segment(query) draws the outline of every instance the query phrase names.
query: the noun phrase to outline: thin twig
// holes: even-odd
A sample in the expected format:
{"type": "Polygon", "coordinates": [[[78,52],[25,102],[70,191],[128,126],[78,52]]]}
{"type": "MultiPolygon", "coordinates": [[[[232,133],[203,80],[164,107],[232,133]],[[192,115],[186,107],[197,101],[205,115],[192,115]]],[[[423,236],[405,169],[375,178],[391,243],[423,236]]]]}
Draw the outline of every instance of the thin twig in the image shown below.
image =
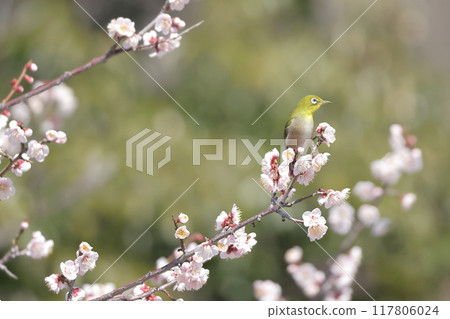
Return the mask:
{"type": "MultiPolygon", "coordinates": [[[[188,259],[193,256],[195,252],[194,250],[190,250],[183,255],[175,259],[171,262],[160,268],[149,272],[145,275],[138,279],[114,290],[108,293],[93,299],[93,301],[102,301],[109,300],[116,296],[121,294],[130,289],[136,286],[144,283],[151,278],[163,273],[181,264],[188,259]]],[[[208,241],[213,244],[215,244],[220,240],[232,234],[237,230],[262,219],[264,217],[276,211],[279,207],[271,207],[240,223],[236,226],[228,230],[218,234],[208,241]]]]}
{"type": "MultiPolygon", "coordinates": [[[[0,111],[7,109],[31,97],[41,93],[55,86],[60,84],[68,79],[81,73],[99,64],[103,63],[107,61],[112,57],[126,52],[133,51],[133,48],[125,49],[121,47],[117,49],[117,44],[114,44],[107,53],[95,58],[84,64],[70,71],[66,71],[61,75],[53,80],[48,82],[25,93],[5,103],[0,103],[0,111]]],[[[178,36],[171,39],[166,39],[155,43],[150,45],[142,46],[138,47],[135,51],[140,51],[155,48],[157,44],[163,43],[167,41],[175,39],[179,37],[197,27],[203,23],[203,21],[201,21],[180,33],[178,36]]]]}
{"type": "Polygon", "coordinates": [[[138,35],[142,36],[143,34],[152,28],[155,24],[159,16],[160,15],[168,12],[170,8],[170,6],[169,1],[166,1],[166,2],[163,6],[160,12],[160,14],[142,29],[138,32],[138,35]]]}

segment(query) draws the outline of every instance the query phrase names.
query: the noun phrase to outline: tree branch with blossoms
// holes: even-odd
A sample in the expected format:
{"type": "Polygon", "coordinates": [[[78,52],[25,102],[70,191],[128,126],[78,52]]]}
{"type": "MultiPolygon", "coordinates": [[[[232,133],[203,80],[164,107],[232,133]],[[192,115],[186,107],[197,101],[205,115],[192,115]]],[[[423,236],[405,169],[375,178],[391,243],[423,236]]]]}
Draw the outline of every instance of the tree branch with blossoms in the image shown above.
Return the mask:
{"type": "MultiPolygon", "coordinates": [[[[389,143],[392,150],[382,158],[373,162],[370,166],[373,177],[380,182],[380,187],[370,181],[358,181],[352,191],[363,203],[358,209],[356,213],[358,218],[355,222],[355,208],[348,203],[331,207],[328,217],[328,221],[332,230],[337,234],[345,236],[339,248],[334,257],[329,257],[324,263],[324,271],[318,269],[311,263],[303,261],[303,249],[296,245],[285,252],[285,260],[288,265],[287,271],[307,298],[314,300],[351,300],[353,293],[352,285],[355,283],[366,293],[368,297],[373,299],[355,279],[362,260],[362,248],[358,246],[352,246],[364,229],[370,229],[372,235],[376,237],[387,234],[390,222],[388,218],[381,216],[378,207],[381,201],[389,197],[398,197],[403,210],[409,210],[416,200],[416,195],[412,193],[402,193],[392,188],[404,173],[412,174],[422,170],[422,150],[415,148],[416,136],[406,134],[405,129],[397,124],[393,124],[390,129],[389,143]]],[[[254,295],[259,300],[284,300],[281,286],[270,280],[258,280],[253,283],[254,295]]]]}
{"type": "MultiPolygon", "coordinates": [[[[0,169],[0,200],[6,200],[17,193],[11,178],[5,177],[10,171],[18,178],[31,169],[35,162],[43,162],[50,152],[49,144],[64,144],[68,140],[65,132],[59,130],[63,118],[71,114],[76,107],[77,102],[72,90],[63,83],[68,79],[88,70],[97,65],[108,61],[112,57],[127,52],[150,50],[150,57],[161,57],[165,54],[179,47],[183,35],[201,24],[201,22],[185,29],[186,23],[178,17],[171,18],[169,11],[181,11],[190,0],[167,0],[164,4],[160,13],[150,23],[137,34],[133,23],[130,19],[120,17],[111,21],[107,27],[108,33],[115,43],[104,55],[97,57],[82,65],[64,73],[51,81],[36,81],[30,73],[37,73],[38,65],[31,60],[26,63],[17,78],[13,78],[10,82],[11,88],[8,94],[0,101],[0,161],[2,165],[0,169]],[[33,140],[34,131],[26,124],[12,118],[10,109],[19,104],[27,109],[32,115],[40,116],[50,112],[50,107],[55,107],[55,113],[47,118],[43,118],[40,129],[45,132],[43,138],[33,140]],[[25,85],[34,85],[29,91],[25,92],[25,85]]],[[[17,277],[4,265],[7,261],[32,252],[32,257],[38,255],[29,248],[21,251],[17,245],[17,240],[14,240],[10,250],[0,261],[0,270],[15,278],[17,277]]],[[[37,243],[43,238],[41,234],[35,233],[37,239],[32,243],[37,243]]],[[[70,294],[75,293],[71,288],[70,294]]],[[[72,281],[66,280],[69,285],[72,281]]]]}
{"type": "MultiPolygon", "coordinates": [[[[175,228],[175,238],[179,239],[181,245],[175,252],[170,261],[164,258],[157,261],[158,268],[136,280],[90,300],[161,300],[155,293],[162,292],[169,296],[165,289],[171,286],[177,291],[192,290],[198,290],[206,283],[209,276],[209,270],[202,267],[205,263],[217,255],[223,259],[232,259],[239,258],[250,252],[256,243],[256,233],[247,233],[245,227],[250,224],[254,226],[265,217],[273,213],[279,213],[283,220],[287,219],[297,224],[304,224],[308,229],[308,236],[312,242],[321,239],[327,231],[326,222],[319,209],[303,213],[302,219],[296,219],[282,211],[286,207],[290,207],[303,201],[318,196],[318,205],[324,205],[328,208],[334,206],[343,204],[348,196],[349,189],[339,191],[320,189],[312,194],[290,201],[295,192],[294,184],[308,185],[327,162],[329,153],[319,153],[318,148],[323,142],[329,146],[335,141],[335,130],[326,123],[321,123],[317,130],[317,141],[309,154],[303,147],[297,150],[289,149],[282,152],[280,165],[280,156],[278,150],[274,149],[266,154],[262,162],[262,168],[261,181],[265,189],[271,193],[271,204],[267,209],[241,222],[241,210],[234,204],[230,212],[221,212],[216,219],[216,231],[221,231],[209,239],[204,236],[199,236],[200,241],[186,245],[186,240],[190,234],[186,224],[189,220],[188,215],[181,213],[177,218],[172,217],[175,228]]],[[[85,272],[77,273],[81,266],[79,253],[77,259],[61,263],[62,274],[53,274],[45,279],[50,291],[57,293],[64,288],[70,289],[66,296],[66,300],[70,300],[75,293],[82,298],[89,294],[72,285],[77,275],[84,275],[85,272]]],[[[84,268],[91,270],[96,266],[94,258],[86,258],[94,262],[84,268]]]]}
{"type": "MultiPolygon", "coordinates": [[[[73,259],[60,263],[61,273],[51,275],[45,278],[45,283],[51,292],[57,293],[67,289],[65,300],[162,300],[161,293],[171,300],[177,300],[166,290],[170,287],[178,291],[197,290],[205,285],[211,273],[203,265],[216,256],[222,259],[236,259],[248,254],[257,243],[255,232],[247,233],[245,227],[256,224],[269,214],[278,213],[283,221],[287,220],[307,228],[307,236],[312,243],[322,239],[328,231],[327,220],[319,208],[304,212],[300,218],[293,217],[284,210],[316,196],[318,205],[329,209],[328,223],[333,231],[346,236],[343,240],[339,251],[325,262],[323,272],[310,263],[302,262],[303,250],[297,246],[286,251],[285,259],[288,264],[287,271],[309,299],[346,300],[351,298],[353,291],[351,287],[362,259],[362,249],[358,246],[351,247],[365,228],[370,229],[375,236],[384,235],[390,222],[385,218],[380,218],[378,207],[381,200],[389,195],[400,196],[402,208],[409,209],[416,199],[413,193],[402,194],[392,188],[403,173],[415,173],[422,168],[422,155],[420,149],[414,148],[416,138],[407,134],[399,125],[392,125],[390,141],[392,151],[371,164],[372,175],[381,182],[381,187],[365,180],[356,184],[353,191],[364,203],[357,211],[358,221],[354,222],[355,209],[346,202],[351,188],[346,188],[341,191],[320,188],[315,192],[293,200],[298,185],[308,186],[328,161],[330,154],[318,152],[323,143],[329,147],[335,140],[335,129],[326,123],[320,123],[316,130],[317,136],[310,142],[311,148],[287,149],[280,153],[276,148],[266,153],[261,164],[261,184],[271,197],[269,207],[242,222],[239,207],[234,204],[229,212],[222,211],[216,219],[216,235],[209,239],[204,236],[191,236],[187,224],[189,217],[182,213],[176,218],[172,217],[175,229],[174,237],[180,241],[180,246],[171,256],[158,258],[154,269],[141,277],[118,288],[111,284],[96,284],[79,287],[75,286],[77,278],[95,269],[99,254],[86,242],[81,242],[73,259]]],[[[134,51],[150,50],[150,57],[159,57],[179,47],[182,36],[200,24],[196,24],[185,30],[185,21],[168,13],[172,10],[182,10],[189,0],[167,0],[163,6],[158,16],[137,33],[131,19],[121,17],[112,20],[107,26],[108,34],[115,42],[106,53],[50,81],[34,83],[34,88],[24,94],[23,80],[32,85],[35,79],[28,73],[37,71],[37,65],[30,60],[25,65],[18,77],[11,81],[11,89],[0,105],[0,129],[3,129],[0,157],[7,160],[0,172],[0,200],[6,200],[16,193],[11,179],[4,176],[10,171],[18,177],[29,170],[34,162],[42,162],[49,154],[49,143],[64,144],[67,140],[66,134],[55,127],[45,130],[44,138],[29,140],[33,135],[33,130],[17,120],[11,120],[10,107],[26,101],[29,108],[35,110],[42,108],[47,103],[59,104],[57,89],[70,92],[63,82],[117,55],[134,51]]],[[[18,279],[4,264],[23,255],[38,259],[47,256],[53,248],[53,241],[45,239],[40,232],[34,232],[32,240],[23,250],[18,247],[18,239],[28,227],[28,222],[23,222],[18,234],[12,242],[11,248],[0,260],[0,269],[13,278],[18,279]]],[[[259,281],[254,282],[255,297],[261,300],[282,300],[281,287],[272,281],[259,281]]]]}
{"type": "Polygon", "coordinates": [[[99,64],[107,62],[111,57],[132,51],[137,51],[152,50],[149,57],[161,57],[167,53],[179,47],[183,35],[203,23],[201,21],[181,32],[180,32],[187,24],[178,17],[172,18],[168,13],[170,10],[175,11],[181,11],[190,0],[167,0],[163,6],[160,14],[145,27],[140,31],[136,33],[134,22],[127,18],[120,17],[111,21],[107,26],[108,34],[115,42],[107,53],[95,58],[84,64],[70,71],[65,72],[57,78],[42,84],[27,92],[11,100],[10,99],[14,93],[22,93],[24,90],[22,86],[16,84],[14,80],[10,83],[14,88],[0,104],[0,111],[7,110],[13,106],[60,84],[70,78],[90,69],[99,64]]]}
{"type": "Polygon", "coordinates": [[[17,280],[18,278],[15,274],[6,267],[6,263],[19,257],[26,256],[30,257],[33,259],[40,259],[48,256],[52,251],[54,244],[53,240],[46,240],[40,231],[36,231],[32,233],[32,238],[25,248],[21,249],[19,247],[19,240],[22,235],[29,227],[28,221],[24,221],[20,224],[20,228],[16,237],[12,240],[10,249],[8,251],[0,260],[0,270],[5,272],[10,277],[17,280]]]}

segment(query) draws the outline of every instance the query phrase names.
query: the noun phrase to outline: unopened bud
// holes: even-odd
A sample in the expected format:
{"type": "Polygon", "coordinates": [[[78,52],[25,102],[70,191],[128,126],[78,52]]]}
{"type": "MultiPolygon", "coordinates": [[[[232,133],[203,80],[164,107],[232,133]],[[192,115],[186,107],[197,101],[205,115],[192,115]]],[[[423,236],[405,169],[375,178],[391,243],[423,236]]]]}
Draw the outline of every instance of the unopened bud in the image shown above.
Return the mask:
{"type": "Polygon", "coordinates": [[[20,224],[20,226],[21,230],[25,230],[28,229],[29,225],[29,222],[25,220],[20,224]]]}
{"type": "Polygon", "coordinates": [[[35,72],[38,70],[38,66],[34,63],[29,63],[27,66],[27,67],[30,71],[35,72]]]}
{"type": "Polygon", "coordinates": [[[27,137],[31,137],[33,133],[33,130],[30,128],[25,128],[23,129],[25,134],[27,137]]]}
{"type": "Polygon", "coordinates": [[[19,92],[20,93],[24,92],[24,88],[23,87],[19,85],[20,86],[15,87],[14,90],[15,92],[19,92]]]}
{"type": "Polygon", "coordinates": [[[32,84],[34,82],[34,78],[33,77],[26,74],[25,73],[24,77],[26,81],[30,84],[32,84]]]}

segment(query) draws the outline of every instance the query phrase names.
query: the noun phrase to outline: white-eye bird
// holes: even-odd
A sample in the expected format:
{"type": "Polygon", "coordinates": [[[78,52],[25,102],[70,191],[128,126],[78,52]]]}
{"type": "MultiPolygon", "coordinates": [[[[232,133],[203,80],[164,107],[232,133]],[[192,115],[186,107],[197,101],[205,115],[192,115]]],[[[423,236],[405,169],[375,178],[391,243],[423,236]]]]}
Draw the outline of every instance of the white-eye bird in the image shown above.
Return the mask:
{"type": "Polygon", "coordinates": [[[323,104],[332,103],[314,95],[308,95],[303,97],[291,114],[285,126],[284,136],[286,148],[292,148],[296,150],[300,147],[304,147],[305,141],[312,138],[314,127],[313,115],[323,104]]]}

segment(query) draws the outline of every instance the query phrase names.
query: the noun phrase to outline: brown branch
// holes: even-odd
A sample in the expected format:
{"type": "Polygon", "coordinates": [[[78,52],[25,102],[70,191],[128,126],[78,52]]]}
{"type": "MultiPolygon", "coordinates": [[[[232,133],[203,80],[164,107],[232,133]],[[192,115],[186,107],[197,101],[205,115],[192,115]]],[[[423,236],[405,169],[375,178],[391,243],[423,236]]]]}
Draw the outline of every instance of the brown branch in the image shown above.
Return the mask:
{"type": "Polygon", "coordinates": [[[17,91],[16,90],[25,76],[27,70],[29,66],[32,62],[30,59],[25,65],[22,70],[21,73],[17,79],[15,79],[15,83],[13,84],[12,88],[9,93],[2,101],[2,103],[6,103],[17,91]]]}
{"type": "MultiPolygon", "coordinates": [[[[145,275],[138,279],[129,283],[110,292],[99,297],[92,299],[94,301],[102,301],[109,300],[116,296],[121,294],[130,289],[134,287],[144,283],[151,278],[170,270],[174,267],[179,265],[194,255],[194,250],[190,250],[183,255],[175,259],[171,262],[160,268],[149,272],[145,275]]],[[[220,240],[232,234],[237,230],[255,222],[260,221],[264,217],[270,214],[275,212],[280,207],[270,207],[265,210],[254,216],[240,223],[236,226],[231,229],[224,232],[218,234],[208,241],[213,244],[215,244],[220,240]]]]}
{"type": "Polygon", "coordinates": [[[18,160],[23,159],[23,155],[27,150],[27,145],[24,143],[22,143],[21,146],[21,151],[13,158],[5,154],[0,154],[0,155],[8,158],[9,159],[9,163],[2,169],[0,173],[0,177],[2,177],[16,164],[18,160]]]}
{"type": "Polygon", "coordinates": [[[99,64],[107,61],[111,56],[115,55],[117,51],[115,51],[110,54],[105,54],[101,56],[97,57],[86,63],[70,71],[66,71],[60,76],[51,81],[44,84],[32,90],[13,99],[6,103],[0,105],[0,111],[3,110],[8,109],[12,106],[17,104],[29,98],[49,89],[54,86],[58,85],[63,82],[70,78],[99,64]]]}
{"type": "MultiPolygon", "coordinates": [[[[17,97],[5,103],[0,103],[0,111],[7,109],[31,97],[41,93],[49,89],[54,86],[58,85],[70,78],[79,74],[101,63],[104,63],[112,57],[123,53],[133,51],[133,48],[125,49],[121,47],[117,49],[117,43],[115,43],[106,54],[100,56],[95,58],[84,64],[70,71],[66,71],[61,75],[53,80],[48,82],[17,97]]],[[[157,47],[157,45],[177,38],[197,27],[203,23],[203,21],[201,21],[180,33],[178,36],[171,39],[167,39],[154,43],[150,45],[141,46],[137,47],[135,51],[140,51],[152,49],[157,47]]]]}
{"type": "Polygon", "coordinates": [[[22,227],[22,223],[18,233],[15,238],[13,238],[12,242],[11,247],[7,253],[1,258],[0,259],[0,270],[3,271],[12,278],[17,280],[18,278],[15,274],[10,271],[4,264],[9,261],[17,258],[24,255],[25,251],[19,249],[18,244],[19,239],[23,233],[26,229],[27,228],[22,227]]]}
{"type": "MultiPolygon", "coordinates": [[[[195,254],[194,249],[186,252],[181,256],[175,259],[161,268],[148,272],[147,274],[136,280],[127,284],[99,297],[92,299],[94,301],[117,300],[129,300],[130,298],[125,297],[113,298],[132,288],[144,283],[151,278],[161,274],[181,264],[195,254]]],[[[298,199],[289,203],[274,205],[242,222],[228,230],[220,233],[207,241],[213,244],[232,234],[239,229],[244,227],[250,224],[254,224],[266,216],[278,211],[283,207],[290,207],[295,204],[319,194],[321,192],[316,192],[312,194],[298,199]]],[[[295,223],[302,223],[302,221],[288,216],[287,219],[295,223]]],[[[159,288],[153,288],[149,294],[159,291],[159,288]]]]}

